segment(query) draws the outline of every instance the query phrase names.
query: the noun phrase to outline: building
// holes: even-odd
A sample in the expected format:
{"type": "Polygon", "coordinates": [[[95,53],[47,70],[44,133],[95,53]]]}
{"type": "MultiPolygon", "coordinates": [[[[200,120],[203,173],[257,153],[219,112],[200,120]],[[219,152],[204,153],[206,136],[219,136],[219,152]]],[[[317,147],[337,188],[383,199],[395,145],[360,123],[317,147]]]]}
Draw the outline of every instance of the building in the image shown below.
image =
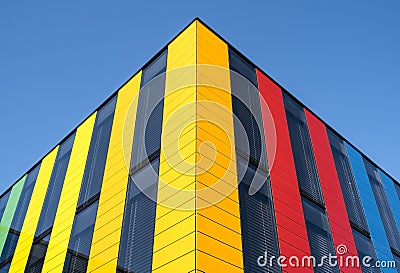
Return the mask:
{"type": "Polygon", "coordinates": [[[146,273],[231,272],[400,272],[400,184],[390,176],[202,22],[196,18],[139,71],[4,193],[0,197],[0,272],[123,272],[146,273]],[[321,265],[297,261],[311,256],[318,262],[330,254],[347,261],[368,257],[371,265],[381,262],[381,268],[362,263],[350,265],[341,263],[330,265],[325,261],[321,265]],[[398,262],[396,267],[386,265],[392,261],[398,262]]]}

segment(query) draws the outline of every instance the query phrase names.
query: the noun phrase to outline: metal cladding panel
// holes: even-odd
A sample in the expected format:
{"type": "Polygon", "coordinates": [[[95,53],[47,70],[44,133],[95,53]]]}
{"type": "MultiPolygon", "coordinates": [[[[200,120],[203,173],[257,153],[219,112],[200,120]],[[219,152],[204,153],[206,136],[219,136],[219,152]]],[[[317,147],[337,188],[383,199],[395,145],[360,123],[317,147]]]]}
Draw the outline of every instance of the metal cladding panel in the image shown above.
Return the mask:
{"type": "Polygon", "coordinates": [[[42,270],[42,272],[62,272],[66,255],[71,232],[74,219],[81,185],[85,167],[94,125],[96,117],[96,112],[77,128],[74,144],[72,148],[70,159],[65,177],[64,184],[61,194],[47,250],[42,270]]]}
{"type": "Polygon", "coordinates": [[[197,22],[193,22],[188,28],[169,44],[168,48],[163,115],[159,172],[153,252],[152,272],[188,272],[195,269],[195,260],[194,256],[195,244],[195,192],[195,178],[194,169],[196,154],[196,85],[196,72],[195,68],[196,60],[196,30],[197,22]]]}
{"type": "Polygon", "coordinates": [[[118,94],[107,157],[97,213],[88,265],[87,272],[110,272],[115,271],[117,264],[118,252],[120,241],[125,202],[128,182],[130,161],[136,117],[138,93],[140,89],[141,71],[120,89],[118,94]]]}
{"type": "Polygon", "coordinates": [[[11,190],[10,195],[7,201],[7,204],[3,213],[0,224],[0,253],[1,255],[11,224],[21,193],[24,183],[26,179],[27,175],[26,175],[18,181],[13,187],[11,190]]]}
{"type": "MultiPolygon", "coordinates": [[[[389,261],[393,260],[393,256],[386,235],[383,224],[381,220],[378,208],[374,200],[374,195],[369,180],[363,161],[362,155],[351,146],[345,142],[345,144],[348,155],[360,196],[370,231],[371,238],[375,248],[378,260],[383,261],[389,261]]],[[[398,272],[393,268],[383,268],[381,272],[398,272]]]]}
{"type": "Polygon", "coordinates": [[[385,190],[391,209],[397,225],[397,229],[400,230],[400,200],[398,194],[397,196],[395,185],[391,178],[384,173],[380,170],[378,172],[385,190]]]}
{"type": "MultiPolygon", "coordinates": [[[[341,189],[340,184],[336,170],[334,161],[325,125],[320,120],[307,110],[305,112],[315,157],[317,167],[329,222],[336,251],[336,255],[345,258],[352,256],[357,256],[357,251],[354,240],[341,189]],[[344,245],[348,248],[346,253],[338,253],[337,249],[340,245],[344,245]]],[[[361,272],[361,267],[340,267],[341,272],[361,272]]]]}
{"type": "MultiPolygon", "coordinates": [[[[261,97],[261,107],[263,116],[264,130],[268,155],[272,192],[276,221],[280,251],[281,255],[289,257],[293,255],[298,257],[309,256],[310,252],[306,227],[303,214],[303,210],[298,185],[287,123],[281,89],[261,72],[257,69],[257,75],[258,85],[261,97]]],[[[298,268],[289,266],[285,270],[289,272],[313,272],[312,268],[298,268]]]]}
{"type": "Polygon", "coordinates": [[[201,272],[222,272],[217,269],[222,269],[226,272],[243,272],[243,261],[242,244],[238,243],[242,241],[240,218],[237,169],[236,164],[236,154],[234,142],[234,132],[231,85],[229,67],[228,45],[224,42],[205,26],[198,21],[197,26],[197,116],[197,136],[196,153],[199,157],[196,163],[196,212],[198,218],[203,217],[208,219],[220,226],[220,230],[200,221],[196,221],[196,269],[201,272]],[[227,214],[231,215],[238,221],[231,221],[227,214]],[[225,210],[218,209],[218,205],[225,206],[225,210]],[[216,200],[213,192],[220,195],[216,200]],[[201,206],[206,203],[211,206],[201,206]]]}
{"type": "Polygon", "coordinates": [[[9,272],[20,272],[24,271],[27,262],[34,237],[44,199],[46,194],[46,190],[51,177],[52,171],[57,154],[59,146],[58,146],[50,152],[43,160],[39,172],[29,205],[19,238],[11,264],[9,272]]]}

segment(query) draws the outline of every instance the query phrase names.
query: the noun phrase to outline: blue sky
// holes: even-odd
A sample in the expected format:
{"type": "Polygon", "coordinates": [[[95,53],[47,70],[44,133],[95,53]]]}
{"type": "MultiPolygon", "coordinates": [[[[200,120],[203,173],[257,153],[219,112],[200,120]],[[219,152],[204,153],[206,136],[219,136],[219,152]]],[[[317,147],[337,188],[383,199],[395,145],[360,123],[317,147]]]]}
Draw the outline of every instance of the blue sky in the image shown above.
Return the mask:
{"type": "Polygon", "coordinates": [[[1,123],[0,146],[0,192],[2,192],[45,154],[196,16],[201,18],[243,53],[280,83],[393,176],[400,180],[399,108],[400,93],[399,80],[400,68],[400,0],[371,1],[343,0],[221,1],[104,1],[95,0],[80,1],[59,1],[1,1],[0,6],[0,92],[1,96],[0,119],[1,123]]]}

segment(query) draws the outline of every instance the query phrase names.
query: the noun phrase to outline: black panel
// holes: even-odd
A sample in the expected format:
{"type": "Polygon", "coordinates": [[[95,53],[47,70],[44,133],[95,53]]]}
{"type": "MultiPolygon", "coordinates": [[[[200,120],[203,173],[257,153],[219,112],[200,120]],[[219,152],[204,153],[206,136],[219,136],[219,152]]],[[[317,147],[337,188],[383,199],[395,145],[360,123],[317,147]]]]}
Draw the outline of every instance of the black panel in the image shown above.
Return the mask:
{"type": "Polygon", "coordinates": [[[400,235],[390,206],[379,175],[377,169],[368,161],[364,159],[364,164],[366,168],[369,179],[374,195],[375,199],[383,224],[390,246],[400,253],[400,235]]]}
{"type": "MultiPolygon", "coordinates": [[[[310,248],[311,255],[316,258],[317,264],[321,261],[323,256],[328,256],[330,253],[332,256],[336,256],[327,216],[325,210],[315,204],[304,197],[302,197],[302,201],[308,237],[310,248]]],[[[334,267],[330,265],[326,260],[323,266],[319,266],[314,268],[314,273],[323,273],[332,272],[339,273],[338,266],[334,267]]]]}
{"type": "Polygon", "coordinates": [[[125,209],[120,248],[119,250],[118,265],[119,272],[124,272],[147,273],[151,272],[153,247],[153,243],[155,219],[158,178],[159,158],[139,170],[129,178],[129,182],[125,209]]]}
{"type": "Polygon", "coordinates": [[[102,183],[110,138],[116,102],[116,96],[99,110],[96,119],[95,125],[92,136],[86,164],[82,183],[78,203],[78,207],[86,202],[100,192],[102,183]]]}
{"type": "Polygon", "coordinates": [[[92,239],[96,217],[98,202],[94,202],[86,208],[78,213],[75,217],[71,234],[67,255],[68,256],[64,264],[64,268],[63,272],[74,273],[82,272],[86,272],[87,265],[91,247],[92,239]]]}
{"type": "Polygon", "coordinates": [[[42,269],[50,237],[50,235],[48,235],[42,239],[38,240],[36,239],[33,244],[31,250],[27,263],[27,265],[25,271],[27,273],[38,273],[42,272],[42,269]]]}
{"type": "Polygon", "coordinates": [[[360,229],[369,234],[369,230],[366,219],[363,209],[354,177],[352,171],[345,147],[341,139],[328,129],[328,135],[333,156],[344,199],[346,207],[350,222],[355,225],[360,229]]]}
{"type": "Polygon", "coordinates": [[[324,203],[319,178],[314,156],[312,145],[307,125],[303,108],[286,95],[284,95],[284,101],[292,149],[294,158],[297,177],[300,189],[302,193],[307,195],[307,197],[323,206],[324,203]]]}
{"type": "Polygon", "coordinates": [[[363,273],[380,273],[380,269],[378,268],[369,267],[365,266],[362,262],[362,259],[366,256],[368,256],[372,258],[370,262],[371,265],[376,263],[377,259],[377,258],[373,244],[371,240],[371,239],[360,233],[357,230],[353,229],[353,235],[355,242],[363,273]]]}
{"type": "Polygon", "coordinates": [[[147,83],[145,78],[148,74],[147,70],[152,70],[153,63],[143,71],[142,77],[141,88],[139,95],[137,112],[136,117],[135,130],[132,151],[136,151],[132,154],[131,165],[131,169],[136,167],[150,156],[159,151],[161,144],[161,135],[165,87],[165,73],[159,74],[165,71],[166,63],[166,51],[153,64],[160,68],[156,69],[156,70],[161,72],[157,74],[152,73],[153,77],[159,75],[147,83]]]}
{"type": "Polygon", "coordinates": [[[257,262],[258,256],[264,255],[266,250],[270,258],[272,256],[279,257],[279,250],[274,211],[271,195],[270,182],[267,173],[259,170],[257,172],[255,166],[248,163],[238,155],[238,175],[243,178],[239,186],[239,199],[241,220],[242,242],[244,261],[244,269],[245,273],[258,272],[281,272],[281,268],[276,263],[271,267],[260,267],[257,262]],[[257,183],[259,179],[263,185],[259,191],[252,195],[248,193],[253,182],[257,183]]]}

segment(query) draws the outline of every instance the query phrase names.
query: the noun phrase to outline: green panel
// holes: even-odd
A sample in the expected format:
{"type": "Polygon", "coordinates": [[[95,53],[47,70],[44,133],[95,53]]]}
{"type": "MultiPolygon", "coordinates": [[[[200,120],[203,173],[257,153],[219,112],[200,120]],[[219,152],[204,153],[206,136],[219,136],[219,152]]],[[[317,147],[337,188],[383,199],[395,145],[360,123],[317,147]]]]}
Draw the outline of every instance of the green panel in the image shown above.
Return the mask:
{"type": "Polygon", "coordinates": [[[0,223],[0,254],[1,254],[5,243],[10,226],[16,209],[25,180],[27,176],[26,174],[25,176],[18,181],[13,187],[10,194],[9,198],[0,223]]]}

